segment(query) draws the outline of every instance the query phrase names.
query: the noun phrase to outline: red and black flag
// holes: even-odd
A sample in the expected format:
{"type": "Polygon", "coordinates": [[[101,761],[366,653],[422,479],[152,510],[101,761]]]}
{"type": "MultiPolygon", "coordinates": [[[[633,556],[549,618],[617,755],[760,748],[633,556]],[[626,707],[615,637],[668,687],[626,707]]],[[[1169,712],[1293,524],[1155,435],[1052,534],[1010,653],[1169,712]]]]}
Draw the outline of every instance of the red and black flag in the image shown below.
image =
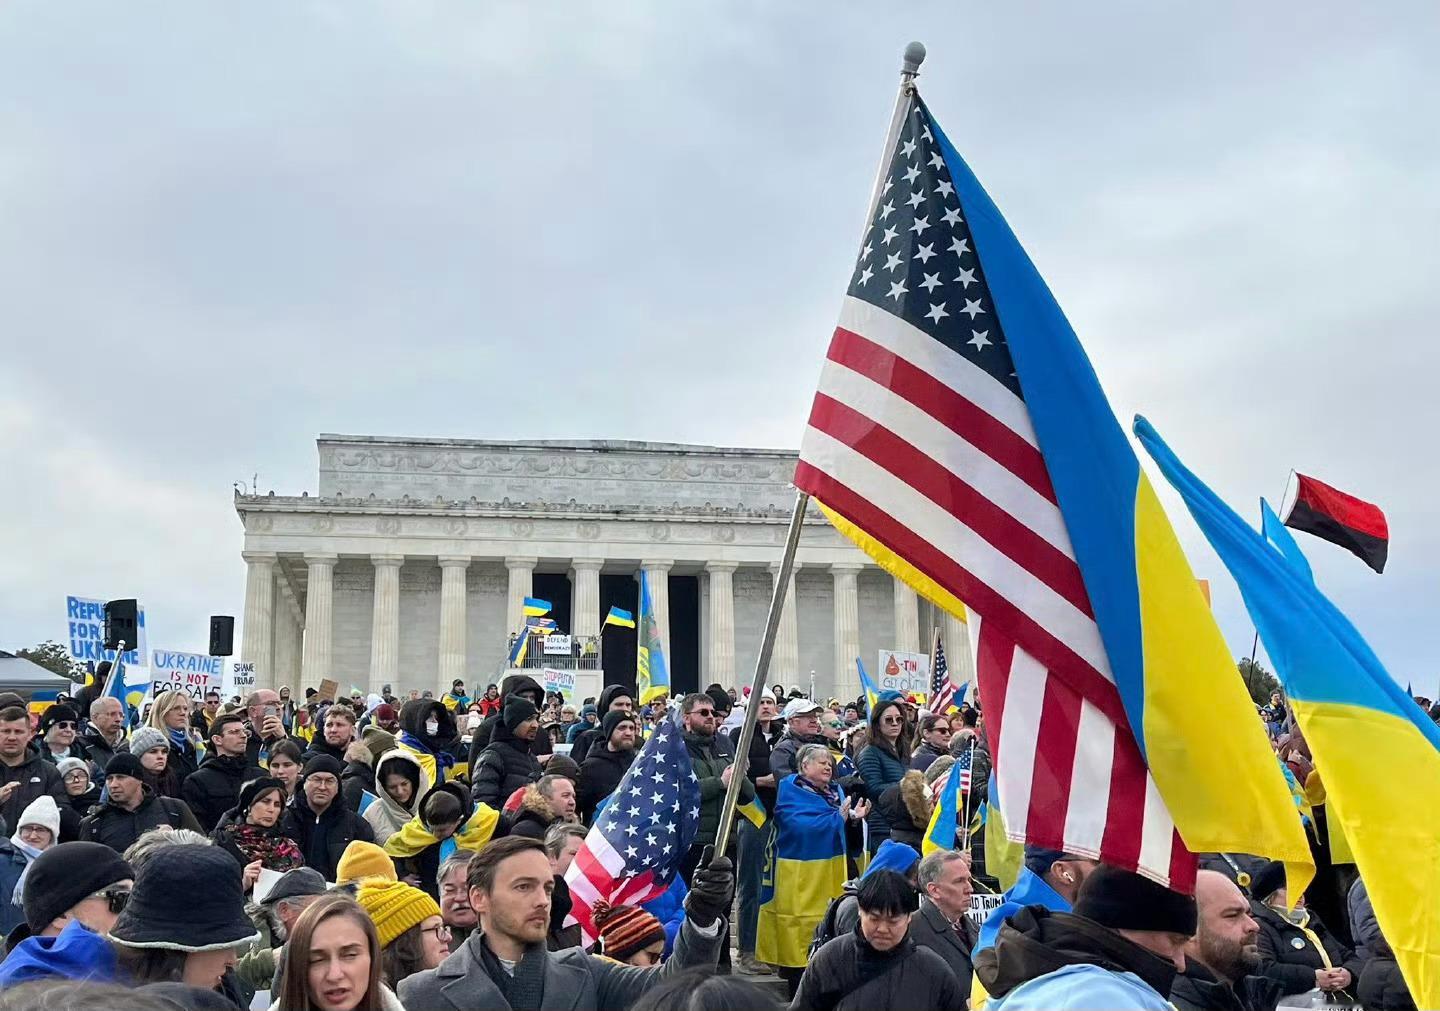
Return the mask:
{"type": "Polygon", "coordinates": [[[1378,573],[1383,572],[1388,552],[1388,525],[1383,512],[1375,505],[1352,496],[1310,477],[1298,474],[1298,491],[1289,512],[1282,519],[1286,526],[1309,533],[1349,550],[1363,560],[1378,573]]]}

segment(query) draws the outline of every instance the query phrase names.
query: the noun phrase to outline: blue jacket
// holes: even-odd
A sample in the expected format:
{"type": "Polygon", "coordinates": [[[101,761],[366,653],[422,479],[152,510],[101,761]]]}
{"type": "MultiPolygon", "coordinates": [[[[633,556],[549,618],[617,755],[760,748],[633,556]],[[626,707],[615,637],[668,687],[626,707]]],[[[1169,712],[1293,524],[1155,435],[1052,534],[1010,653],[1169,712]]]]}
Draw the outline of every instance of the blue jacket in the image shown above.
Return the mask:
{"type": "Polygon", "coordinates": [[[23,908],[11,901],[15,888],[28,862],[24,854],[19,851],[7,840],[0,840],[0,932],[8,935],[11,930],[25,920],[23,908]]]}
{"type": "Polygon", "coordinates": [[[1046,883],[1043,878],[1023,866],[1014,885],[1004,893],[1002,904],[991,911],[981,927],[975,951],[992,946],[1005,920],[1024,906],[1039,905],[1053,912],[1071,912],[1070,903],[1046,883]]]}
{"type": "Polygon", "coordinates": [[[664,957],[668,958],[672,951],[682,923],[685,917],[684,902],[689,890],[682,877],[677,874],[667,891],[647,902],[641,904],[642,908],[654,915],[661,922],[665,929],[666,938],[664,957]]]}
{"type": "Polygon", "coordinates": [[[118,980],[117,958],[112,947],[105,939],[76,920],[71,920],[57,937],[29,937],[19,943],[0,964],[0,990],[29,981],[54,978],[79,981],[114,982],[118,980]]]}
{"type": "Polygon", "coordinates": [[[1127,972],[1115,972],[1090,964],[1069,965],[1020,985],[1001,998],[988,1001],[987,1008],[992,1011],[1113,1011],[1174,1011],[1168,1000],[1134,974],[1127,972]]]}
{"type": "Polygon", "coordinates": [[[890,824],[877,802],[886,788],[900,782],[908,768],[886,750],[872,745],[865,748],[859,756],[858,769],[872,804],[867,820],[872,841],[877,838],[888,839],[890,834],[890,824]]]}

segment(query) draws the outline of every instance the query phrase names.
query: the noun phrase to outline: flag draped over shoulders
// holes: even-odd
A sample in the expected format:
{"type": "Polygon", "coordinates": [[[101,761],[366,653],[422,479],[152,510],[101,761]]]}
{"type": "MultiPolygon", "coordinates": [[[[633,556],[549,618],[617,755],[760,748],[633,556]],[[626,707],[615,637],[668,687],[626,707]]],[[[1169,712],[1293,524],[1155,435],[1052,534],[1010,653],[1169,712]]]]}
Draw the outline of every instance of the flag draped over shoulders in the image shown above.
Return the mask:
{"type": "MultiPolygon", "coordinates": [[[[799,784],[797,774],[790,774],[779,785],[773,820],[777,829],[767,856],[761,889],[756,955],[761,962],[798,968],[807,964],[809,945],[831,899],[839,896],[846,879],[845,820],[838,809],[813,789],[799,784]]],[[[835,787],[841,804],[844,799],[844,791],[835,787]]]]}
{"type": "MultiPolygon", "coordinates": [[[[478,805],[472,815],[448,841],[453,842],[454,848],[475,852],[484,847],[493,837],[498,821],[498,812],[484,803],[478,805]]],[[[388,855],[402,858],[414,856],[440,841],[423,823],[418,814],[385,841],[383,848],[388,855]]]]}

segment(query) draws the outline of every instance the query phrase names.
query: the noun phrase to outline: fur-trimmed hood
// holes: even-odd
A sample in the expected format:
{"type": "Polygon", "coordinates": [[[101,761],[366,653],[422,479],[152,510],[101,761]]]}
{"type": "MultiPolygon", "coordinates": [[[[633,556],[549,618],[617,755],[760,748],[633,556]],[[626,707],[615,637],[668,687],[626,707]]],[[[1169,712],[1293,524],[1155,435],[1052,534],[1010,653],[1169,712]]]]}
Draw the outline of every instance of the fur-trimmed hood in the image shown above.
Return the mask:
{"type": "Polygon", "coordinates": [[[933,810],[933,806],[923,772],[912,770],[905,773],[900,782],[899,788],[902,801],[913,822],[920,827],[928,826],[933,810]]]}

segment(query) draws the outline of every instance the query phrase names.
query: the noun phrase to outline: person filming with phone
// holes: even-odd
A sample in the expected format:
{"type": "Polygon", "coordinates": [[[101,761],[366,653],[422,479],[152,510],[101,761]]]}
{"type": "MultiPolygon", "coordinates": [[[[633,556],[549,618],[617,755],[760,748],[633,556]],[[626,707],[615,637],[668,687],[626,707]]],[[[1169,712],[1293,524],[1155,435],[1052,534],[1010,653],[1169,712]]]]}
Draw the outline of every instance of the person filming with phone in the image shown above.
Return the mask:
{"type": "MultiPolygon", "coordinates": [[[[247,696],[245,727],[249,735],[247,746],[247,757],[251,765],[265,766],[271,748],[288,738],[281,715],[281,702],[279,694],[271,689],[258,689],[247,696]]],[[[302,751],[306,745],[299,743],[302,751]]]]}

